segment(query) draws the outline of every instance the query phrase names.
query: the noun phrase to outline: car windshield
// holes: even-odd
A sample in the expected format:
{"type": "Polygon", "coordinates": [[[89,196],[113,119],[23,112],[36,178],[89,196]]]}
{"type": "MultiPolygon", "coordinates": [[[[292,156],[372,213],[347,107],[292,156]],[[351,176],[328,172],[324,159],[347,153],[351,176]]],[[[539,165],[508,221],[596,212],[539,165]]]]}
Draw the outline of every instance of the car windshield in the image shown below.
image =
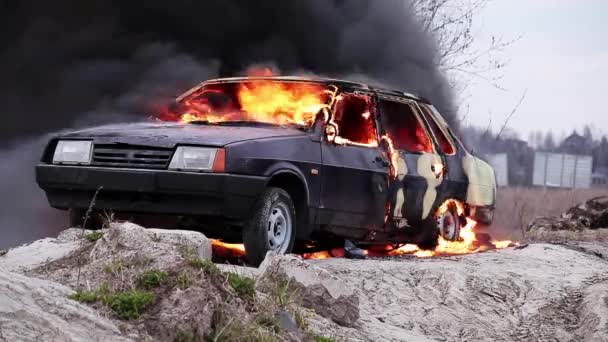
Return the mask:
{"type": "Polygon", "coordinates": [[[267,80],[262,79],[243,82],[210,83],[194,89],[179,97],[176,103],[162,119],[170,121],[178,121],[188,123],[229,125],[234,124],[251,124],[296,125],[302,127],[310,127],[314,121],[317,114],[322,108],[326,107],[329,100],[327,89],[324,85],[308,82],[283,81],[267,80]]]}

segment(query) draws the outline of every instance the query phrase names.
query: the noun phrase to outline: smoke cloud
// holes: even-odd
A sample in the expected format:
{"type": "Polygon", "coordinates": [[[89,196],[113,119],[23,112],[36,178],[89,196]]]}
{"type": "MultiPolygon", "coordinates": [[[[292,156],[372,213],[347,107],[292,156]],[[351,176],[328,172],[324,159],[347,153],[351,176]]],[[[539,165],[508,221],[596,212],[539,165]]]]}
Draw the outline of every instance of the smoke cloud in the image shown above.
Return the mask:
{"type": "MultiPolygon", "coordinates": [[[[51,225],[38,219],[57,215],[45,207],[43,193],[38,190],[33,177],[33,167],[41,152],[44,139],[35,137],[66,128],[116,121],[143,120],[156,106],[200,81],[211,77],[237,75],[253,64],[272,64],[284,74],[307,72],[327,76],[369,80],[418,94],[432,101],[450,122],[454,122],[454,112],[448,84],[436,67],[437,53],[433,39],[426,34],[404,0],[362,1],[324,0],[290,1],[207,0],[195,2],[187,0],[160,1],[156,0],[104,1],[57,0],[53,1],[33,0],[0,1],[0,101],[3,110],[0,137],[6,149],[1,151],[0,188],[0,232],[11,231],[35,232],[25,240],[47,233],[42,226],[51,225]],[[15,190],[21,194],[16,200],[12,195],[15,190]]],[[[8,243],[0,239],[0,248],[8,243]]]]}

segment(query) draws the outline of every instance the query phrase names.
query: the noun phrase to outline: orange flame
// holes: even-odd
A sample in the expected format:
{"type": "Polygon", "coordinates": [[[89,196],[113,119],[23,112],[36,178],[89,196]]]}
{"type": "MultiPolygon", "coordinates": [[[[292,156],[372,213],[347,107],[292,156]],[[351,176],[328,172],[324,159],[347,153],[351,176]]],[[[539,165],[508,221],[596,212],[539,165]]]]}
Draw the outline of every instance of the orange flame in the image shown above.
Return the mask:
{"type": "MultiPolygon", "coordinates": [[[[215,83],[210,82],[188,92],[178,99],[178,109],[166,109],[167,112],[160,115],[161,120],[179,121],[185,123],[196,121],[220,122],[227,121],[248,121],[281,124],[295,124],[309,126],[313,123],[316,115],[320,110],[328,108],[335,92],[324,85],[311,82],[287,81],[259,78],[253,78],[240,82],[215,83]]],[[[265,77],[272,76],[271,72],[267,70],[260,74],[265,77]]]]}
{"type": "MultiPolygon", "coordinates": [[[[474,219],[467,217],[465,226],[461,228],[458,241],[449,241],[440,236],[438,237],[437,246],[431,250],[422,249],[415,244],[406,244],[398,248],[393,248],[389,245],[385,246],[374,246],[365,251],[367,255],[373,257],[411,255],[422,258],[446,255],[457,255],[479,253],[494,249],[501,249],[519,245],[519,243],[508,240],[499,241],[495,240],[487,242],[478,240],[474,230],[477,224],[474,219]]],[[[329,252],[325,251],[303,254],[304,259],[322,259],[334,257],[341,257],[345,254],[343,249],[334,249],[329,252]]],[[[448,200],[439,207],[438,214],[445,212],[452,205],[456,206],[457,215],[463,215],[465,211],[464,206],[461,202],[454,200],[448,200]]]]}
{"type": "Polygon", "coordinates": [[[243,244],[231,243],[226,243],[220,240],[212,239],[211,240],[214,255],[217,254],[224,257],[228,256],[232,257],[234,256],[241,257],[245,256],[245,248],[243,244]]]}
{"type": "Polygon", "coordinates": [[[238,97],[243,111],[249,114],[250,119],[254,121],[280,123],[278,124],[294,123],[302,125],[311,125],[316,114],[327,105],[323,99],[324,90],[321,86],[310,83],[292,83],[268,81],[257,81],[242,84],[238,92],[238,97]]]}

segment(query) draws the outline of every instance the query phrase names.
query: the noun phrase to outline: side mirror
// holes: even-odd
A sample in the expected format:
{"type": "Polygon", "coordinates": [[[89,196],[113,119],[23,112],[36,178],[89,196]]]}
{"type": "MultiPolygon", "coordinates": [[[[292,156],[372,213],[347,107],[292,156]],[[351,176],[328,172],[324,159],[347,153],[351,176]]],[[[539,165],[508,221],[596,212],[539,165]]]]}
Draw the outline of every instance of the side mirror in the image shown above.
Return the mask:
{"type": "Polygon", "coordinates": [[[333,143],[334,142],[337,135],[337,127],[335,127],[335,125],[331,123],[328,123],[325,129],[325,134],[327,138],[328,141],[333,143]]]}

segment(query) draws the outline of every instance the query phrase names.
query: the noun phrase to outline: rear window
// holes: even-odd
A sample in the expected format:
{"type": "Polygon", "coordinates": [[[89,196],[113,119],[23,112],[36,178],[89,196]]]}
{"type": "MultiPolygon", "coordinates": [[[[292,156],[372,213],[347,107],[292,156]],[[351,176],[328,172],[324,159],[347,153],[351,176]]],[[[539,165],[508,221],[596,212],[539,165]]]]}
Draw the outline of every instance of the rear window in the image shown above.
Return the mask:
{"type": "Polygon", "coordinates": [[[411,104],[381,99],[379,104],[381,113],[382,122],[385,132],[392,141],[395,149],[413,152],[433,152],[431,140],[426,130],[417,116],[415,108],[411,104]]]}
{"type": "Polygon", "coordinates": [[[429,108],[425,105],[420,105],[424,116],[437,140],[437,141],[442,152],[447,155],[451,155],[455,154],[455,148],[451,140],[446,135],[442,129],[439,126],[435,118],[429,108]]]}

